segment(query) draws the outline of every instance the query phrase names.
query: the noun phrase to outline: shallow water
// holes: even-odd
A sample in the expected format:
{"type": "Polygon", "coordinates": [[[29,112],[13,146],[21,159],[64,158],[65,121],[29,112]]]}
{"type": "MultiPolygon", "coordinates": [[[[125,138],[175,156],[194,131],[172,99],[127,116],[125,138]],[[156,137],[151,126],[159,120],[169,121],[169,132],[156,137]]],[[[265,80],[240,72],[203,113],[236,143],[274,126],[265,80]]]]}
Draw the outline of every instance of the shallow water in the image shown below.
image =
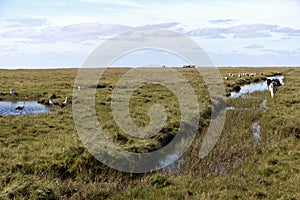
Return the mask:
{"type": "Polygon", "coordinates": [[[260,106],[260,110],[264,110],[264,111],[268,110],[267,103],[267,99],[265,99],[261,104],[260,106]]]}
{"type": "Polygon", "coordinates": [[[259,123],[260,122],[254,122],[252,127],[253,129],[253,136],[256,142],[258,142],[260,140],[261,134],[261,127],[259,123]]]}
{"type": "Polygon", "coordinates": [[[174,154],[168,155],[166,158],[160,161],[160,164],[163,169],[162,170],[163,173],[168,174],[170,172],[177,174],[179,174],[182,167],[184,163],[184,159],[182,156],[181,159],[177,153],[174,154]]]}
{"type": "Polygon", "coordinates": [[[239,110],[245,110],[243,111],[252,110],[263,110],[265,112],[267,109],[268,111],[267,103],[267,99],[266,99],[261,103],[259,108],[254,107],[252,108],[238,108],[231,106],[226,107],[227,112],[228,111],[239,110]]]}
{"type": "MultiPolygon", "coordinates": [[[[179,159],[179,155],[177,154],[173,154],[169,155],[160,161],[160,164],[164,169],[161,171],[166,174],[171,171],[172,173],[179,174],[182,167],[184,163],[184,157],[183,157],[179,159]]],[[[257,91],[266,91],[267,89],[267,81],[263,81],[258,83],[254,83],[242,86],[240,91],[238,92],[232,92],[230,97],[232,98],[241,97],[251,98],[251,96],[245,96],[246,94],[250,94],[257,91]]],[[[248,110],[263,110],[264,112],[268,109],[267,104],[267,99],[263,100],[259,107],[249,108],[238,108],[231,106],[226,107],[227,112],[228,111],[241,110],[247,111],[248,110]]],[[[217,172],[226,173],[226,169],[224,163],[219,163],[215,161],[211,161],[210,169],[210,173],[215,173],[217,172]]],[[[253,133],[253,137],[256,143],[258,143],[261,138],[261,127],[258,121],[257,121],[252,124],[253,133]]],[[[266,77],[269,79],[279,79],[279,80],[283,86],[284,84],[284,76],[274,76],[270,77],[266,77]]],[[[234,168],[238,166],[240,160],[239,156],[235,156],[232,165],[234,168]]]]}
{"type": "Polygon", "coordinates": [[[163,168],[171,165],[180,158],[179,157],[179,156],[176,152],[175,154],[171,154],[167,156],[167,157],[160,161],[160,164],[163,168]]]}
{"type": "Polygon", "coordinates": [[[45,105],[37,103],[36,101],[25,101],[25,106],[23,110],[21,111],[17,111],[16,108],[17,107],[23,104],[24,101],[13,102],[7,101],[0,101],[0,114],[3,115],[7,116],[10,115],[22,115],[33,114],[37,114],[50,113],[50,110],[45,105]]]}
{"type": "MultiPolygon", "coordinates": [[[[241,85],[241,90],[238,92],[231,92],[230,95],[231,98],[235,98],[240,97],[247,94],[256,92],[257,91],[266,91],[267,89],[267,82],[265,81],[262,82],[249,84],[242,86],[241,85]]],[[[284,84],[283,79],[284,81],[284,76],[272,76],[270,77],[266,77],[269,79],[279,79],[280,82],[283,86],[284,84]]]]}
{"type": "Polygon", "coordinates": [[[226,110],[236,110],[236,108],[232,106],[228,106],[230,107],[226,107],[226,110]]]}

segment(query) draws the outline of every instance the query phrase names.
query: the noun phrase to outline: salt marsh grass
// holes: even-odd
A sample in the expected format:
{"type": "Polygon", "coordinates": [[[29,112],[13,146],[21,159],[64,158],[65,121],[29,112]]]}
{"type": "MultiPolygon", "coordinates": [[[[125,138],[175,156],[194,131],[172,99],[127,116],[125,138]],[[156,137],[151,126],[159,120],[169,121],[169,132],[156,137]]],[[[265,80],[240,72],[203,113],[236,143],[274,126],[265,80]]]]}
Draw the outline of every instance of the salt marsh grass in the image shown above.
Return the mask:
{"type": "MultiPolygon", "coordinates": [[[[10,116],[0,116],[0,199],[240,199],[278,199],[300,199],[300,189],[298,184],[300,180],[300,68],[219,68],[222,78],[234,72],[235,76],[224,81],[227,93],[244,84],[265,80],[266,76],[283,74],[285,85],[280,88],[272,100],[268,91],[249,94],[249,98],[227,98],[227,105],[237,109],[228,111],[226,121],[221,135],[215,147],[205,159],[197,158],[203,137],[209,124],[211,109],[209,94],[207,86],[196,69],[177,69],[190,83],[198,97],[200,118],[197,136],[190,147],[174,168],[143,174],[133,174],[120,172],[107,167],[93,157],[83,146],[76,132],[72,114],[72,101],[64,108],[50,106],[51,113],[38,115],[10,116]],[[254,122],[259,122],[261,129],[261,137],[259,141],[254,140],[252,126],[254,122]],[[241,73],[257,73],[252,77],[244,76],[238,77],[241,73]],[[263,100],[267,100],[267,108],[260,109],[263,100]]],[[[134,152],[149,152],[157,150],[171,141],[179,128],[180,112],[176,96],[165,87],[158,84],[144,85],[134,92],[130,100],[130,113],[135,123],[141,126],[147,125],[150,120],[147,112],[151,105],[157,103],[165,106],[167,113],[167,122],[159,134],[147,139],[138,139],[128,135],[121,130],[114,121],[111,111],[112,92],[121,76],[129,70],[124,68],[111,68],[104,73],[96,88],[96,110],[98,119],[104,130],[107,137],[126,150],[134,152]]],[[[55,94],[61,103],[67,95],[71,100],[77,69],[60,69],[56,70],[0,70],[0,98],[10,100],[9,88],[14,88],[18,93],[17,99],[37,100],[45,102],[50,94],[55,94]]]]}

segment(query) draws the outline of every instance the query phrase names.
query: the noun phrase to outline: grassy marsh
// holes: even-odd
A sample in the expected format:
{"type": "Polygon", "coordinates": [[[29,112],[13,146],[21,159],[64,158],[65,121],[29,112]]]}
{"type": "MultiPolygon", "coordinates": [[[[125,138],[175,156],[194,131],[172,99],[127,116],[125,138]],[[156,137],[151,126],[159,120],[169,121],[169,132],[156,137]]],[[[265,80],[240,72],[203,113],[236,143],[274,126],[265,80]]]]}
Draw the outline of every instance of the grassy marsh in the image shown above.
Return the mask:
{"type": "MultiPolygon", "coordinates": [[[[227,93],[238,85],[261,80],[266,76],[282,73],[285,77],[285,85],[279,89],[273,100],[268,92],[256,92],[249,98],[228,98],[227,105],[239,108],[259,108],[263,101],[267,100],[267,110],[252,109],[248,110],[240,109],[228,111],[224,129],[216,146],[208,156],[200,160],[198,154],[202,139],[209,123],[210,107],[209,94],[203,80],[195,69],[177,69],[190,82],[198,98],[200,115],[199,132],[190,148],[185,153],[183,163],[177,162],[181,167],[177,170],[172,169],[144,174],[123,173],[109,168],[100,163],[84,148],[77,134],[73,120],[71,105],[64,108],[51,107],[52,114],[0,117],[0,199],[128,199],[278,199],[300,199],[300,189],[297,184],[300,179],[300,68],[220,68],[220,72],[223,78],[230,73],[256,73],[260,75],[252,78],[235,76],[224,81],[227,93]],[[259,121],[262,133],[259,142],[254,141],[252,126],[254,121],[259,121]]],[[[158,136],[145,140],[138,140],[128,136],[119,129],[113,120],[111,112],[111,93],[120,77],[129,69],[109,69],[103,75],[98,85],[96,96],[96,109],[98,118],[104,128],[106,135],[119,145],[130,151],[139,152],[148,152],[159,148],[170,141],[176,133],[180,116],[177,99],[167,88],[153,84],[144,86],[135,91],[130,101],[131,116],[138,125],[145,125],[149,123],[148,109],[154,102],[167,106],[168,121],[158,136]]],[[[18,99],[46,99],[51,94],[57,94],[57,101],[63,101],[66,96],[71,97],[77,69],[60,69],[58,70],[0,70],[0,99],[10,99],[9,88],[14,88],[18,93],[18,99]]]]}

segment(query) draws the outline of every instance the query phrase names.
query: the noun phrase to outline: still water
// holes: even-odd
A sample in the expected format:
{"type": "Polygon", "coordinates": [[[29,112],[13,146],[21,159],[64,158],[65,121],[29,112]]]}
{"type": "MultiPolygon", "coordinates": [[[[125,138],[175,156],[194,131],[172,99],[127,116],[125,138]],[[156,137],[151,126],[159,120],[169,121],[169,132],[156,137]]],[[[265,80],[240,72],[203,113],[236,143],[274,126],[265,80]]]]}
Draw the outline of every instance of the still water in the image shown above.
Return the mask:
{"type": "Polygon", "coordinates": [[[49,108],[42,104],[40,104],[35,101],[25,101],[25,105],[23,110],[21,111],[16,110],[17,107],[23,105],[23,101],[9,102],[11,101],[0,101],[0,115],[6,115],[4,116],[13,115],[18,115],[37,114],[50,113],[50,112],[49,108]]]}

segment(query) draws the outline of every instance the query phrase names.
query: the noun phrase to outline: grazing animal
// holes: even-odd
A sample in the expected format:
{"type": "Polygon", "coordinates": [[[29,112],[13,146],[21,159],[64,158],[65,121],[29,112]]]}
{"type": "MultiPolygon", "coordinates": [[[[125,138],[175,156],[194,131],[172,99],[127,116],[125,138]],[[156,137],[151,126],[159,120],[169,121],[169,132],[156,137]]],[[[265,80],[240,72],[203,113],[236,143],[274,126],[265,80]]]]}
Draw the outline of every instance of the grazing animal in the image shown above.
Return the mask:
{"type": "Polygon", "coordinates": [[[271,94],[271,98],[274,98],[275,95],[279,86],[281,86],[281,84],[279,80],[280,79],[267,79],[268,90],[269,90],[271,94]]]}
{"type": "Polygon", "coordinates": [[[225,80],[228,80],[228,77],[224,77],[225,80]]]}
{"type": "Polygon", "coordinates": [[[66,97],[64,102],[61,103],[61,108],[65,107],[66,105],[67,107],[67,97],[66,97]]]}
{"type": "Polygon", "coordinates": [[[22,112],[25,107],[25,102],[23,102],[23,104],[16,107],[15,110],[19,111],[21,115],[21,110],[22,112]]]}
{"type": "Polygon", "coordinates": [[[276,82],[277,85],[280,86],[282,85],[279,80],[280,79],[272,79],[273,82],[276,82]]]}
{"type": "Polygon", "coordinates": [[[276,83],[277,82],[271,82],[271,84],[269,86],[269,90],[271,93],[271,98],[274,98],[276,92],[278,87],[276,83]]]}
{"type": "Polygon", "coordinates": [[[282,85],[280,81],[278,80],[280,79],[267,79],[267,86],[268,86],[273,82],[274,82],[278,85],[276,86],[281,86],[282,85]]]}

